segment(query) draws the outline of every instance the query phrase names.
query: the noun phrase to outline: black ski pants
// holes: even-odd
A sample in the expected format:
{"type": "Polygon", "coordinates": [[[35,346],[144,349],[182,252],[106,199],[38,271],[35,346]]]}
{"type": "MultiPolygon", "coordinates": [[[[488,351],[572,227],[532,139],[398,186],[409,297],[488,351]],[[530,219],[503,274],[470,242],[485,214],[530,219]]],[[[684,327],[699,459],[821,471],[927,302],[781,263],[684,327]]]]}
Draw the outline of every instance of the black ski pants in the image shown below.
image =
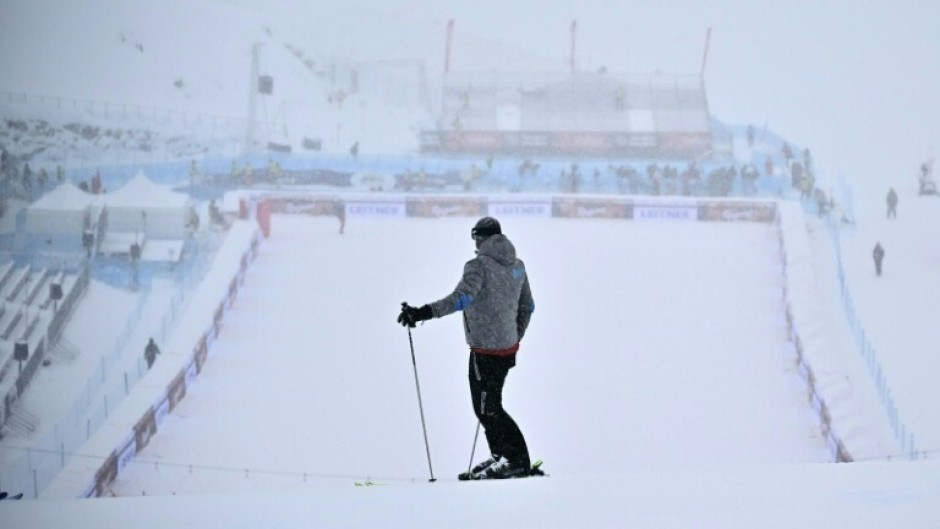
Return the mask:
{"type": "Polygon", "coordinates": [[[508,371],[515,365],[515,354],[504,356],[485,355],[471,352],[469,363],[469,383],[474,411],[483,426],[491,454],[504,456],[512,463],[528,468],[530,464],[530,458],[524,436],[514,420],[502,407],[502,391],[508,371]]]}

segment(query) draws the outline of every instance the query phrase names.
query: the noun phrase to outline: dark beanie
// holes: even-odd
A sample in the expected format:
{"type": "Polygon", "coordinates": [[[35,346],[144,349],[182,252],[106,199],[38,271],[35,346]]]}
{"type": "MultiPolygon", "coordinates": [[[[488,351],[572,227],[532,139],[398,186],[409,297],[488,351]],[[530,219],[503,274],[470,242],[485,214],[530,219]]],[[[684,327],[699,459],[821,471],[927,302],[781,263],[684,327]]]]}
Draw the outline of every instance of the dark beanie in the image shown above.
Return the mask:
{"type": "Polygon", "coordinates": [[[495,218],[489,217],[484,217],[479,220],[471,230],[471,237],[475,240],[481,240],[497,234],[501,234],[501,227],[499,223],[495,218]]]}

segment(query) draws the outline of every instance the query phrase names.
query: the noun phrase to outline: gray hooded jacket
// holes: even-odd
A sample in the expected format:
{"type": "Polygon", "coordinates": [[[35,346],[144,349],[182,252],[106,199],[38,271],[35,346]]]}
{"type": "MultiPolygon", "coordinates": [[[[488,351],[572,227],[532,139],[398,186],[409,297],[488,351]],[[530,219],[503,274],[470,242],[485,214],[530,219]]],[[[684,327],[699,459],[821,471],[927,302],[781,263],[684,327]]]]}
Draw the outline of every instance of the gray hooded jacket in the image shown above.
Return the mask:
{"type": "Polygon", "coordinates": [[[514,347],[522,339],[534,310],[534,304],[524,264],[516,255],[514,246],[504,234],[496,234],[484,240],[477,251],[477,256],[464,265],[463,275],[454,291],[447,296],[430,304],[433,316],[437,318],[462,310],[466,340],[471,348],[496,352],[514,347]]]}

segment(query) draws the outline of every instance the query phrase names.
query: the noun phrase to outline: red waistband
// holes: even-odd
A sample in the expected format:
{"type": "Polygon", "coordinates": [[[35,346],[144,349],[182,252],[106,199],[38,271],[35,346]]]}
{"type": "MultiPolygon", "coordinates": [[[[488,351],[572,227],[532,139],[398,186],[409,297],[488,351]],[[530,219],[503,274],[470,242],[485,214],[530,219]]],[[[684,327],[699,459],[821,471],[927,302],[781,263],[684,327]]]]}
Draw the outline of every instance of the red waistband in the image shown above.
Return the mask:
{"type": "Polygon", "coordinates": [[[516,353],[519,349],[520,344],[517,341],[517,343],[507,348],[503,349],[489,349],[474,347],[470,348],[471,352],[479,354],[495,356],[508,356],[516,353]]]}

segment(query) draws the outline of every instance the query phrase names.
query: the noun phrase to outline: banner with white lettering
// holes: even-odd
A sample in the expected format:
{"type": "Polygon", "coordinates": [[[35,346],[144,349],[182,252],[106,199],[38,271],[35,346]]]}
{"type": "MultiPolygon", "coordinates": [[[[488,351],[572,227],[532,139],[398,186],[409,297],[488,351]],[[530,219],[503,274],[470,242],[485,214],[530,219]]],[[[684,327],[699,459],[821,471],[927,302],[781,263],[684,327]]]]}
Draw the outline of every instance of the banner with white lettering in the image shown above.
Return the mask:
{"type": "Polygon", "coordinates": [[[487,205],[487,214],[496,218],[511,217],[540,218],[550,218],[552,215],[552,203],[548,200],[540,200],[538,201],[490,201],[487,205]]]}
{"type": "Polygon", "coordinates": [[[567,218],[598,218],[617,219],[630,218],[631,210],[631,204],[624,200],[618,198],[610,199],[563,197],[553,199],[553,216],[567,218]]]}
{"type": "Polygon", "coordinates": [[[404,202],[385,202],[376,201],[372,202],[346,202],[345,207],[345,212],[347,217],[398,218],[406,217],[406,207],[404,202]]]}
{"type": "Polygon", "coordinates": [[[480,216],[483,210],[480,198],[423,197],[409,197],[407,201],[407,211],[409,216],[416,217],[442,217],[465,216],[473,217],[480,216]]]}
{"type": "Polygon", "coordinates": [[[637,221],[698,221],[698,208],[695,206],[682,206],[670,205],[656,206],[645,205],[641,206],[634,206],[633,211],[633,219],[637,221]]]}

